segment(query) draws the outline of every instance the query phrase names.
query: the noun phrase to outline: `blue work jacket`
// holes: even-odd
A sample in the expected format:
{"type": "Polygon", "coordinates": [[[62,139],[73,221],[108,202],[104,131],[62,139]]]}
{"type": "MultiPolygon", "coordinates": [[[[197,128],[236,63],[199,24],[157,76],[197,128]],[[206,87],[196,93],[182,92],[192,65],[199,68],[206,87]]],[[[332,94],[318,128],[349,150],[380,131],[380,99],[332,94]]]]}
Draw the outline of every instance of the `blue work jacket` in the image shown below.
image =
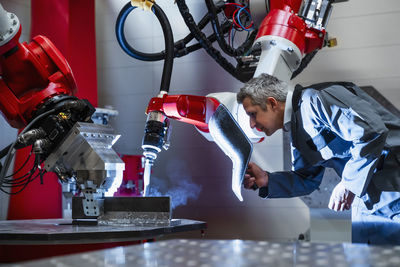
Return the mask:
{"type": "Polygon", "coordinates": [[[259,194],[263,197],[276,198],[291,197],[307,195],[319,187],[326,167],[333,168],[340,177],[346,188],[364,200],[367,208],[375,210],[388,203],[379,203],[382,191],[399,191],[400,181],[400,119],[391,113],[361,89],[351,83],[323,83],[304,88],[297,85],[293,93],[292,104],[293,110],[290,123],[292,155],[292,171],[274,172],[269,174],[268,187],[260,190],[259,194]]]}

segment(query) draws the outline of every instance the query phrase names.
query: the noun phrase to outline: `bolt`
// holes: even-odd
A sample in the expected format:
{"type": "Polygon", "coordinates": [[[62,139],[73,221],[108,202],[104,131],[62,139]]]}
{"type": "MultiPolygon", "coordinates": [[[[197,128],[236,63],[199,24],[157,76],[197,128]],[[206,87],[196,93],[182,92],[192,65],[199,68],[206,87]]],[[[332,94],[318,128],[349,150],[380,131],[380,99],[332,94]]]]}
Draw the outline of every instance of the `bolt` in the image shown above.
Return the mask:
{"type": "Polygon", "coordinates": [[[15,15],[11,13],[10,16],[11,20],[12,19],[16,16],[15,15]]]}
{"type": "Polygon", "coordinates": [[[13,26],[17,25],[17,21],[15,20],[14,19],[12,24],[13,26]]]}
{"type": "Polygon", "coordinates": [[[291,53],[295,50],[291,47],[288,47],[287,50],[290,54],[291,53]]]}
{"type": "Polygon", "coordinates": [[[300,61],[298,59],[296,62],[296,65],[299,65],[300,63],[300,61]]]}
{"type": "Polygon", "coordinates": [[[4,39],[3,35],[0,35],[0,41],[3,41],[4,39]]]}
{"type": "Polygon", "coordinates": [[[11,34],[13,33],[13,29],[11,27],[9,30],[10,35],[11,34]]]}
{"type": "Polygon", "coordinates": [[[276,45],[276,41],[275,40],[271,40],[270,43],[271,45],[275,46],[276,45]]]}

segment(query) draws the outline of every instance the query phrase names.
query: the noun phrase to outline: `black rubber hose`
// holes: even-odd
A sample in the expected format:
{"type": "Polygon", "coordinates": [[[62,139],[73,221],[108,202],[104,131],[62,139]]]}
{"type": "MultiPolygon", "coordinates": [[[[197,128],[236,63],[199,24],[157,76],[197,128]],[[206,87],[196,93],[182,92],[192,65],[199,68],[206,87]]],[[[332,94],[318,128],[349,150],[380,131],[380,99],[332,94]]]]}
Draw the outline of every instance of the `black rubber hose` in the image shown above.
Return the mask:
{"type": "MultiPolygon", "coordinates": [[[[116,33],[117,39],[122,49],[130,56],[143,61],[157,61],[164,60],[165,56],[165,51],[158,52],[152,53],[147,53],[141,52],[133,48],[127,41],[125,36],[124,29],[126,19],[130,12],[137,8],[132,6],[128,2],[121,10],[118,16],[115,29],[116,33]]],[[[184,52],[186,49],[186,45],[195,38],[191,32],[186,37],[174,43],[174,56],[179,57],[188,54],[184,52]]],[[[201,19],[198,25],[201,30],[210,22],[210,20],[208,13],[201,19]]],[[[215,38],[213,41],[212,42],[216,40],[215,38]]]]}
{"type": "Polygon", "coordinates": [[[0,159],[7,155],[8,152],[12,144],[10,144],[4,148],[0,151],[0,159]]]}
{"type": "Polygon", "coordinates": [[[132,6],[130,2],[129,2],[122,8],[119,14],[116,22],[116,26],[115,28],[117,40],[119,44],[123,50],[125,52],[132,57],[144,61],[154,61],[163,60],[165,57],[165,55],[161,53],[144,53],[136,50],[132,47],[130,46],[125,37],[124,30],[125,23],[126,19],[130,12],[136,8],[136,7],[132,6]]]}
{"type": "Polygon", "coordinates": [[[153,10],[161,25],[163,31],[165,43],[165,59],[164,63],[162,76],[160,88],[160,91],[164,91],[169,92],[170,83],[172,74],[173,63],[174,57],[174,43],[172,30],[171,26],[167,17],[161,8],[155,3],[153,5],[153,10]]]}
{"type": "Polygon", "coordinates": [[[308,54],[303,58],[299,67],[292,73],[291,80],[293,79],[305,69],[311,61],[316,54],[317,54],[318,50],[316,50],[308,54]]]}
{"type": "MultiPolygon", "coordinates": [[[[17,138],[9,147],[8,145],[8,149],[4,163],[4,166],[1,168],[0,173],[0,188],[1,188],[6,175],[6,173],[11,163],[12,157],[14,154],[14,148],[17,142],[18,138],[17,136],[17,138]]],[[[52,109],[36,117],[21,131],[19,135],[21,135],[28,131],[36,122],[49,115],[52,114],[57,111],[56,109],[52,109]]]]}
{"type": "Polygon", "coordinates": [[[169,92],[169,90],[172,72],[174,55],[174,46],[173,35],[171,27],[169,21],[167,17],[161,8],[155,3],[153,5],[152,10],[156,16],[160,23],[163,31],[165,43],[165,53],[143,53],[136,50],[131,47],[127,42],[124,33],[124,27],[125,21],[129,13],[137,7],[132,6],[130,1],[123,8],[120,12],[117,20],[116,27],[116,31],[117,39],[122,49],[129,55],[137,59],[145,61],[153,61],[160,60],[164,59],[164,63],[162,76],[160,88],[160,91],[164,91],[169,92]]]}
{"type": "MultiPolygon", "coordinates": [[[[208,13],[200,20],[200,22],[198,24],[199,29],[204,29],[204,28],[210,21],[210,17],[208,13]]],[[[190,32],[187,36],[182,39],[185,44],[189,43],[189,42],[195,38],[193,34],[191,33],[190,32]]]]}
{"type": "Polygon", "coordinates": [[[257,30],[253,30],[250,34],[249,38],[239,47],[235,49],[231,46],[227,44],[222,30],[218,19],[218,12],[217,8],[214,4],[213,0],[205,0],[208,10],[211,16],[211,22],[213,27],[212,27],[217,38],[218,43],[221,48],[227,55],[236,57],[237,56],[241,56],[250,49],[255,39],[257,34],[257,30]]]}
{"type": "Polygon", "coordinates": [[[176,0],[177,5],[184,20],[189,29],[199,43],[214,60],[229,73],[240,81],[244,82],[247,80],[242,79],[237,75],[236,68],[226,59],[222,56],[220,52],[213,47],[211,42],[206,38],[203,32],[199,29],[190,13],[188,8],[184,0],[176,0]]]}

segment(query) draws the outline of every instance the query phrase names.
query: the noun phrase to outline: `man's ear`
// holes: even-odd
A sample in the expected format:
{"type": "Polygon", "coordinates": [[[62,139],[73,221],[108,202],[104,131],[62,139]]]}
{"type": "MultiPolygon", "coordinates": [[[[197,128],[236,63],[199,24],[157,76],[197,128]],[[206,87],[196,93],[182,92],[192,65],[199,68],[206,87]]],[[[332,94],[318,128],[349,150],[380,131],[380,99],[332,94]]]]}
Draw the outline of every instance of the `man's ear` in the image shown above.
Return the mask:
{"type": "Polygon", "coordinates": [[[278,101],[273,97],[268,97],[267,100],[267,106],[270,106],[272,110],[276,109],[278,106],[278,101]]]}

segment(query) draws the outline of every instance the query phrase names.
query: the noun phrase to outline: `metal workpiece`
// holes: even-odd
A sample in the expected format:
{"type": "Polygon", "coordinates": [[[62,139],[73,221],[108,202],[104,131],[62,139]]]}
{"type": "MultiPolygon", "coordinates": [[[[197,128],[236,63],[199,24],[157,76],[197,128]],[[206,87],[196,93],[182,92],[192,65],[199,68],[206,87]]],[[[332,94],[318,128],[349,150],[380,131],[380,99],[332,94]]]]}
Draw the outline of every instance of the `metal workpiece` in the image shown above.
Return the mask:
{"type": "Polygon", "coordinates": [[[200,266],[204,267],[237,266],[272,266],[276,267],[285,266],[308,267],[319,266],[323,267],[328,266],[342,267],[347,266],[398,266],[400,261],[400,246],[392,247],[380,247],[357,244],[307,243],[280,243],[261,241],[224,240],[171,240],[124,247],[118,247],[110,249],[43,260],[28,262],[21,265],[26,266],[133,266],[200,266]]]}
{"type": "Polygon", "coordinates": [[[88,199],[86,195],[83,197],[72,197],[72,217],[77,225],[90,223],[90,221],[98,225],[121,226],[170,226],[172,222],[174,225],[178,222],[172,220],[171,204],[170,197],[108,197],[101,199],[88,199]],[[93,209],[92,204],[97,201],[101,201],[98,206],[100,209],[100,213],[94,214],[93,213],[89,214],[85,211],[93,209]]]}
{"type": "Polygon", "coordinates": [[[74,175],[77,183],[84,189],[88,188],[97,189],[102,189],[106,190],[113,186],[118,187],[122,180],[122,176],[125,165],[119,156],[112,148],[113,144],[119,139],[120,135],[116,135],[110,126],[90,123],[77,122],[57,149],[49,156],[45,162],[45,167],[47,171],[54,171],[60,176],[69,176],[74,175]]]}
{"type": "Polygon", "coordinates": [[[172,219],[168,225],[149,225],[137,226],[132,224],[126,225],[77,225],[73,224],[71,219],[42,219],[40,220],[10,220],[0,221],[0,245],[34,245],[67,244],[85,244],[98,243],[119,242],[151,239],[160,237],[169,234],[198,230],[203,230],[207,228],[206,222],[183,219],[172,219]]]}
{"type": "Polygon", "coordinates": [[[139,226],[169,226],[178,225],[180,221],[175,219],[173,220],[170,219],[170,212],[128,212],[116,211],[114,212],[108,212],[103,215],[99,216],[97,220],[98,225],[123,226],[128,226],[132,225],[139,226]]]}

